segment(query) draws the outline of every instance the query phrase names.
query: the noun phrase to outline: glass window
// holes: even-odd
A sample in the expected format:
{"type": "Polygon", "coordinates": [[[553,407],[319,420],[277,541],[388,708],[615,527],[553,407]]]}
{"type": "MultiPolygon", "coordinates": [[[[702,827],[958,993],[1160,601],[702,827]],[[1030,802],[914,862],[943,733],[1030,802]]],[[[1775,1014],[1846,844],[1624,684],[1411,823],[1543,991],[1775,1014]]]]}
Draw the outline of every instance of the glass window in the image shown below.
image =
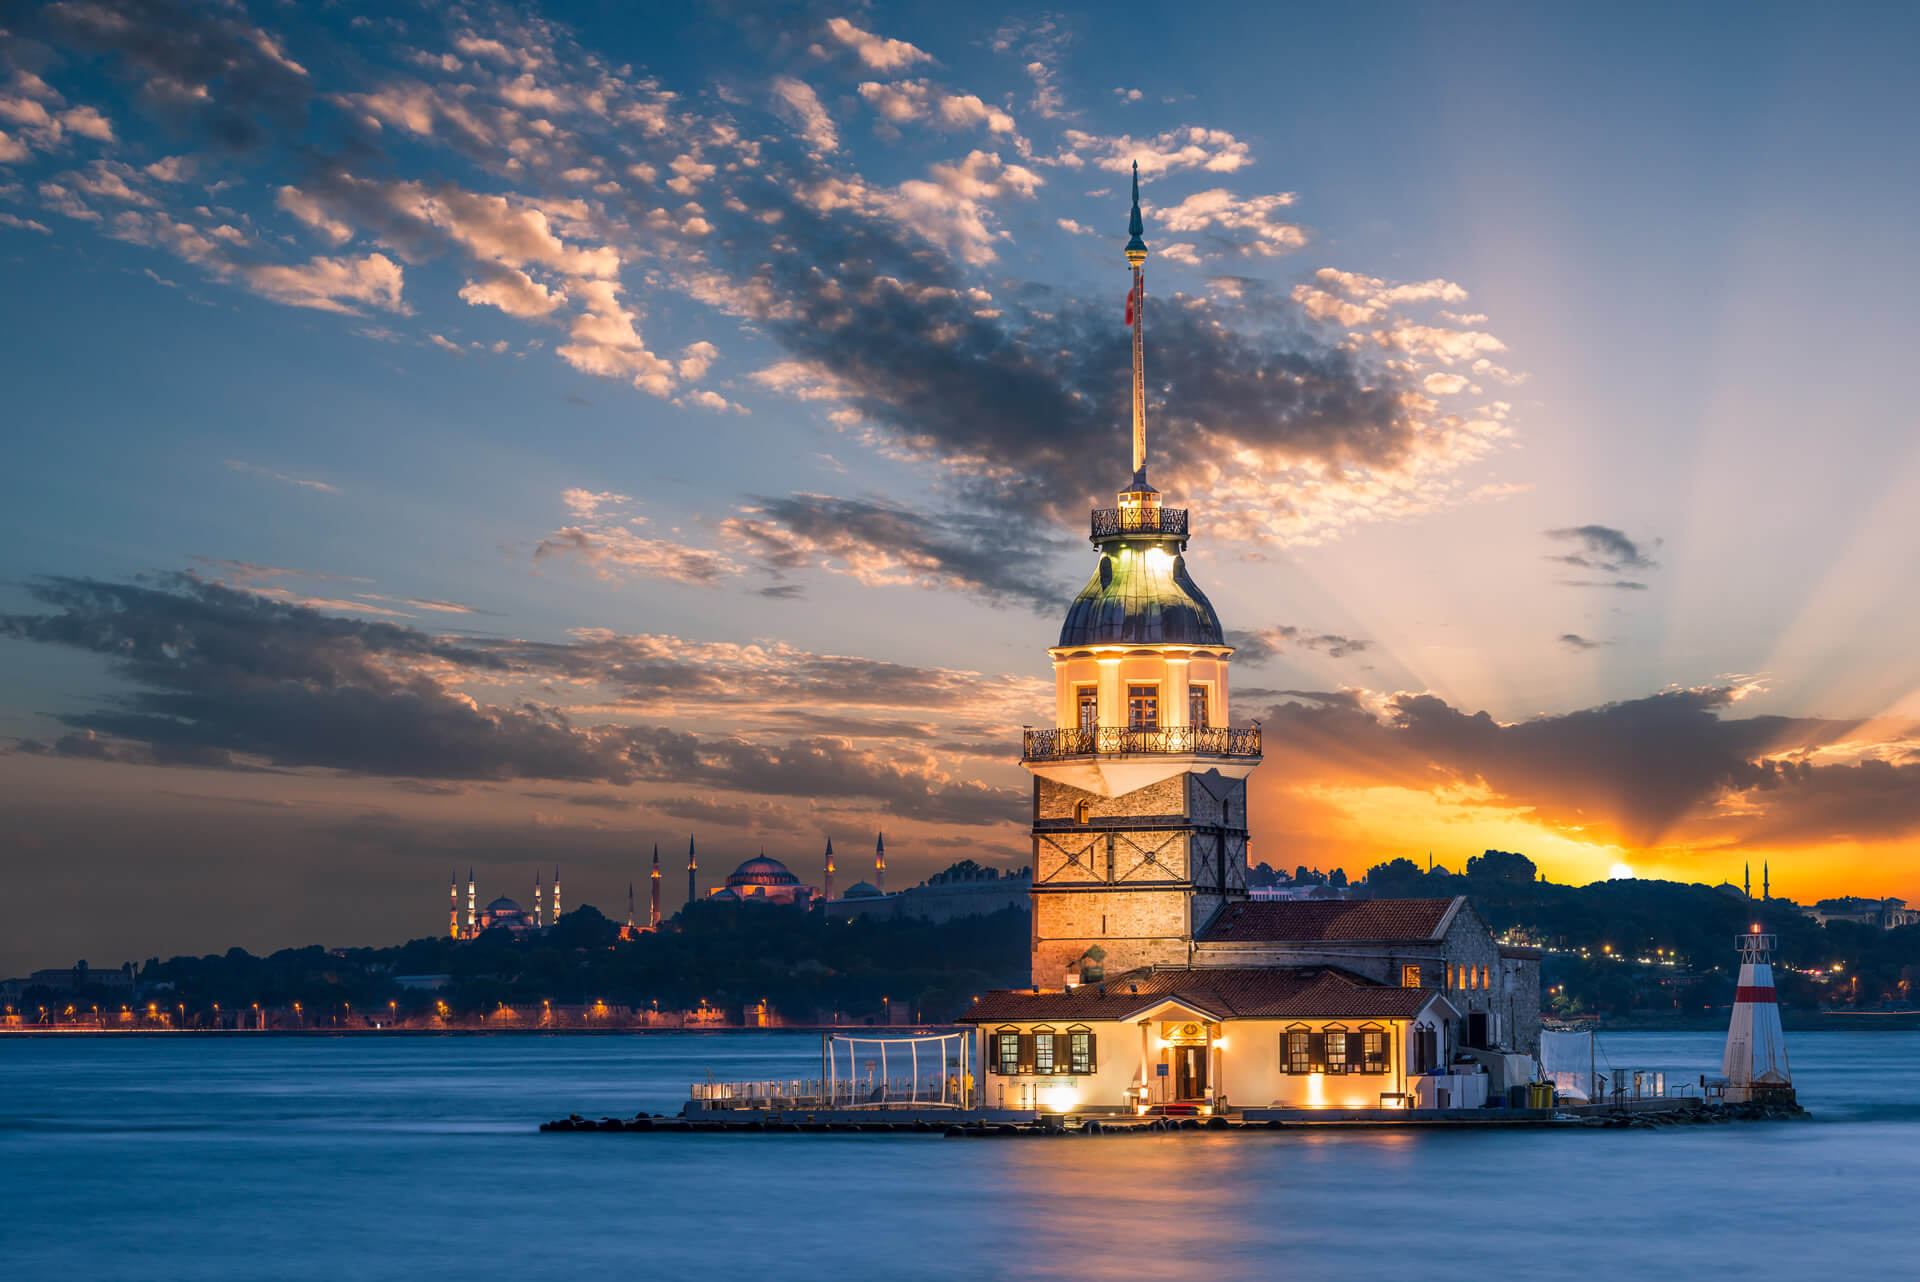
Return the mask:
{"type": "Polygon", "coordinates": [[[1364,1070],[1369,1073],[1379,1073],[1387,1071],[1386,1035],[1384,1030],[1365,1030],[1363,1034],[1363,1045],[1362,1049],[1364,1070]]]}
{"type": "Polygon", "coordinates": [[[1308,1030],[1288,1031],[1285,1035],[1285,1047],[1286,1071],[1295,1074],[1303,1074],[1311,1072],[1311,1039],[1308,1030]]]}
{"type": "Polygon", "coordinates": [[[1070,1072],[1075,1075],[1091,1075],[1094,1071],[1094,1035],[1089,1030],[1076,1030],[1069,1033],[1069,1064],[1070,1072]]]}
{"type": "Polygon", "coordinates": [[[1189,724],[1197,728],[1204,728],[1209,725],[1208,710],[1208,691],[1206,686],[1198,684],[1189,684],[1189,724]]]}
{"type": "Polygon", "coordinates": [[[998,1071],[1003,1074],[1012,1075],[1019,1073],[1019,1035],[1015,1032],[1002,1032],[997,1034],[996,1063],[998,1071]]]}
{"type": "Polygon", "coordinates": [[[1130,685],[1128,699],[1129,728],[1137,730],[1158,730],[1158,685],[1130,685]]]}
{"type": "Polygon", "coordinates": [[[1416,964],[1407,964],[1402,967],[1402,986],[1416,988],[1421,987],[1420,967],[1416,964]]]}
{"type": "Polygon", "coordinates": [[[1335,1028],[1326,1032],[1326,1068],[1329,1073],[1344,1073],[1348,1070],[1347,1039],[1345,1031],[1335,1028]]]}
{"type": "Polygon", "coordinates": [[[1052,1031],[1042,1029],[1034,1033],[1034,1073],[1039,1074],[1050,1074],[1054,1072],[1055,1062],[1054,1035],[1052,1031]]]}
{"type": "Polygon", "coordinates": [[[1087,685],[1076,687],[1077,726],[1081,732],[1092,732],[1098,729],[1098,702],[1096,686],[1087,685]]]}

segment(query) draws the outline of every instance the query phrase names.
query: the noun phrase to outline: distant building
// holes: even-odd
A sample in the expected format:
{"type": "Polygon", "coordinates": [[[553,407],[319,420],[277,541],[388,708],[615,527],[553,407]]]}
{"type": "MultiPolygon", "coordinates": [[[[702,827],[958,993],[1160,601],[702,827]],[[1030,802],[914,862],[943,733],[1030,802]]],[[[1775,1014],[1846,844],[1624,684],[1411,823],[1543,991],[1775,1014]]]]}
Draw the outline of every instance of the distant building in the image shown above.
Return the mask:
{"type": "Polygon", "coordinates": [[[742,863],[726,878],[723,886],[711,891],[706,902],[744,902],[751,901],[783,904],[804,909],[811,907],[815,897],[814,889],[804,884],[783,863],[763,854],[742,863]]]}
{"type": "Polygon", "coordinates": [[[544,888],[540,873],[536,872],[534,906],[530,913],[513,899],[505,896],[496,898],[481,909],[476,908],[476,883],[471,867],[466,889],[465,922],[461,922],[460,899],[456,875],[450,883],[449,937],[456,940],[472,940],[491,929],[504,929],[517,936],[536,934],[558,920],[561,914],[561,888],[559,872],[556,868],[549,898],[544,888]]]}
{"type": "Polygon", "coordinates": [[[1892,897],[1878,899],[1849,896],[1818,901],[1807,913],[1823,925],[1837,921],[1854,923],[1887,930],[1920,923],[1920,911],[1909,909],[1903,899],[1892,897]]]}
{"type": "Polygon", "coordinates": [[[1029,909],[1032,884],[1031,870],[1025,868],[1009,873],[965,860],[907,890],[885,895],[876,885],[862,881],[849,888],[843,897],[828,901],[824,909],[831,918],[846,920],[861,917],[923,920],[941,922],[986,915],[1012,908],[1029,909]]]}

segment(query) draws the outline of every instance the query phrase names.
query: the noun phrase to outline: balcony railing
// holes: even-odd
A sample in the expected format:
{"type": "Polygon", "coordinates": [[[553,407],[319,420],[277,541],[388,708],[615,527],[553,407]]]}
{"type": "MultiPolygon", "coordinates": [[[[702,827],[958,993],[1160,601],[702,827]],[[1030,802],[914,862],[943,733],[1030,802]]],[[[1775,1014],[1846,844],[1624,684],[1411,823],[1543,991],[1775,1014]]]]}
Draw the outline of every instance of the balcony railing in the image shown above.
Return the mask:
{"type": "Polygon", "coordinates": [[[1110,508],[1093,510],[1091,514],[1091,538],[1096,539],[1134,533],[1153,533],[1185,537],[1188,533],[1188,509],[1148,508],[1132,509],[1110,508]]]}
{"type": "Polygon", "coordinates": [[[1184,726],[1149,729],[1117,727],[1026,729],[1023,739],[1023,761],[1043,761],[1095,755],[1157,754],[1182,754],[1253,758],[1262,757],[1260,728],[1257,724],[1249,728],[1184,726]]]}

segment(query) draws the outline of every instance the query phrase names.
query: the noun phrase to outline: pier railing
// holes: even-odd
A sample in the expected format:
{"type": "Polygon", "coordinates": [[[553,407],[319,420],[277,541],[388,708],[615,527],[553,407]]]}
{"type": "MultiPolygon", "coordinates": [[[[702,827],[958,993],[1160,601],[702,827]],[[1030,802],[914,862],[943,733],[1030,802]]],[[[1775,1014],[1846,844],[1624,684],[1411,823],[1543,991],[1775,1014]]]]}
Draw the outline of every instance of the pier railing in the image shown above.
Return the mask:
{"type": "Polygon", "coordinates": [[[693,1083],[689,1098],[711,1109],[835,1110],[905,1108],[964,1108],[962,1083],[956,1078],[929,1075],[923,1078],[866,1079],[861,1081],[809,1079],[693,1083]]]}
{"type": "Polygon", "coordinates": [[[1185,726],[1148,729],[1116,726],[1027,729],[1023,736],[1023,761],[1044,761],[1081,756],[1142,754],[1197,755],[1258,758],[1262,756],[1260,726],[1248,727],[1207,727],[1185,726]]]}

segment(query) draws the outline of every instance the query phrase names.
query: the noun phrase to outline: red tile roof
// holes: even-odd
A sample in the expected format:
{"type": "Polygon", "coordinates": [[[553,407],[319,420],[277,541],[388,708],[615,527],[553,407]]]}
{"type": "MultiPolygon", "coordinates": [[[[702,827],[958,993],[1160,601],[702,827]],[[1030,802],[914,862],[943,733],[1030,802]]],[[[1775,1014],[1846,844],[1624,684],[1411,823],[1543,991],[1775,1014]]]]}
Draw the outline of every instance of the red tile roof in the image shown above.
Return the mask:
{"type": "Polygon", "coordinates": [[[1456,901],[1450,898],[1353,900],[1247,901],[1228,904],[1213,919],[1201,937],[1202,942],[1291,942],[1435,940],[1456,901]]]}
{"type": "Polygon", "coordinates": [[[1132,972],[1100,985],[1086,985],[1066,991],[1001,990],[987,993],[958,1020],[962,1023],[1111,1020],[1131,1019],[1167,1000],[1178,1000],[1200,1011],[1222,1018],[1412,1018],[1437,994],[1435,990],[1379,985],[1354,974],[1327,967],[1202,968],[1132,972]]]}

